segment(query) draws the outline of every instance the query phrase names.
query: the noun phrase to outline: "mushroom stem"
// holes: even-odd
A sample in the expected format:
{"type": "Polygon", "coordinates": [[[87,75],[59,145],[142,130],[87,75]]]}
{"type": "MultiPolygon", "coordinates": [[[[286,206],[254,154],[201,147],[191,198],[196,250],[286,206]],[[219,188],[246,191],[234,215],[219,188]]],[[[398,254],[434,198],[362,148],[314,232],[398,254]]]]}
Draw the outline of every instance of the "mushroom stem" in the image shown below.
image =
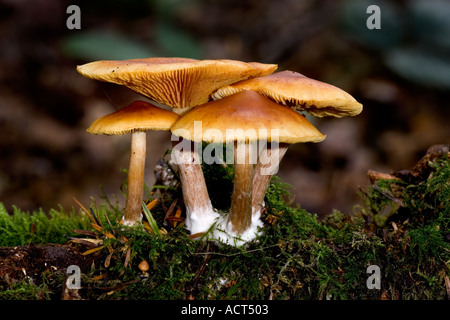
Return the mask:
{"type": "Polygon", "coordinates": [[[186,209],[186,228],[193,234],[207,231],[214,222],[218,215],[213,209],[205,181],[199,156],[197,152],[191,148],[188,150],[184,150],[180,148],[173,148],[172,151],[175,161],[178,166],[179,175],[182,188],[183,198],[186,209]]]}
{"type": "Polygon", "coordinates": [[[285,154],[288,148],[289,144],[285,143],[280,143],[275,145],[270,146],[268,145],[265,151],[266,153],[264,161],[261,156],[258,159],[255,169],[253,180],[252,210],[254,214],[262,212],[263,205],[265,194],[270,182],[272,177],[277,171],[281,160],[285,154]]]}
{"type": "Polygon", "coordinates": [[[141,212],[143,197],[144,176],[146,151],[146,133],[141,131],[136,131],[131,133],[131,147],[130,160],[128,174],[127,192],[125,212],[123,219],[123,224],[128,225],[133,225],[141,219],[141,212]]]}
{"type": "Polygon", "coordinates": [[[250,152],[249,151],[250,146],[249,143],[241,142],[237,142],[235,146],[234,158],[235,164],[234,182],[231,205],[228,220],[231,224],[231,230],[239,234],[243,234],[248,229],[249,229],[252,223],[252,196],[253,166],[250,162],[249,157],[250,152]]]}

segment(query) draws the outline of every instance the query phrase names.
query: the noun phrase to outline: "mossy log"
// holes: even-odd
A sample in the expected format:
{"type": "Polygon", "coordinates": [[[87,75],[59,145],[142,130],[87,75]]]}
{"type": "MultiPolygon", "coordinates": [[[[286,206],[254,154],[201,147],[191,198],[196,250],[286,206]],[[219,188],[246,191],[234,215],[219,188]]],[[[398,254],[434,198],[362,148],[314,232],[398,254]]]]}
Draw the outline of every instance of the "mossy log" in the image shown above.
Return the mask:
{"type": "MultiPolygon", "coordinates": [[[[336,210],[322,220],[301,208],[288,206],[289,187],[277,178],[272,179],[265,198],[266,209],[263,213],[264,231],[256,240],[243,247],[234,247],[213,242],[191,240],[182,223],[178,208],[182,208],[181,193],[178,187],[164,189],[152,195],[160,200],[150,211],[161,229],[159,236],[144,222],[142,227],[126,228],[119,224],[120,210],[108,201],[100,206],[93,204],[89,209],[97,227],[93,230],[87,230],[66,245],[78,247],[88,257],[93,256],[91,267],[83,272],[82,285],[77,296],[83,299],[209,299],[313,300],[322,299],[368,300],[390,299],[395,300],[444,300],[450,298],[450,228],[450,180],[449,145],[432,147],[413,170],[380,174],[368,172],[373,185],[360,192],[363,203],[354,207],[353,213],[342,213],[336,210]],[[143,273],[138,266],[145,259],[150,268],[143,273]]],[[[218,165],[204,170],[212,200],[224,208],[228,205],[219,195],[231,191],[232,168],[218,165]]],[[[24,272],[7,272],[0,272],[0,299],[12,296],[7,294],[19,284],[24,284],[24,272]]],[[[43,291],[54,292],[62,291],[62,285],[47,273],[44,277],[50,277],[54,281],[38,281],[36,277],[31,281],[43,291]]],[[[43,294],[34,298],[53,298],[62,296],[43,294]]],[[[16,290],[16,299],[20,299],[26,290],[16,290]]],[[[8,230],[3,218],[0,227],[3,231],[8,230]]],[[[53,264],[50,256],[46,264],[53,264]]]]}

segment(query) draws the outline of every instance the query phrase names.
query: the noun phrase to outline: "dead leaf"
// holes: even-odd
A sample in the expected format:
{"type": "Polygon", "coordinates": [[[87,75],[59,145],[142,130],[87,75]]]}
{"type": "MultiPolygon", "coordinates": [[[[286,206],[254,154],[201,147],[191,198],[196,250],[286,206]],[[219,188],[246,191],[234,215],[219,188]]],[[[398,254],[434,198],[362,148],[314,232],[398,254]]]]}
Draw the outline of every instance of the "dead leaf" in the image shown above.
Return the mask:
{"type": "Polygon", "coordinates": [[[81,254],[84,255],[88,255],[99,251],[103,249],[104,247],[105,246],[102,246],[98,247],[88,250],[81,254]]]}

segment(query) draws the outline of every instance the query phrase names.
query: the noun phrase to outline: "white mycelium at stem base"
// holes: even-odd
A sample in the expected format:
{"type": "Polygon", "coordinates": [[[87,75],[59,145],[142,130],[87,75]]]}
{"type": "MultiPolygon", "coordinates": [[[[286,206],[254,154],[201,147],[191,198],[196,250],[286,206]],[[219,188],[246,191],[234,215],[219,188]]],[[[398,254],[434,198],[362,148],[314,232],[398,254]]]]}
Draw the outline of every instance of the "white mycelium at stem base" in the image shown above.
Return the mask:
{"type": "Polygon", "coordinates": [[[222,242],[238,246],[242,245],[254,239],[259,233],[258,229],[262,227],[262,222],[259,218],[259,212],[255,212],[252,208],[253,173],[254,171],[251,161],[251,150],[252,146],[248,143],[242,142],[237,142],[234,151],[234,182],[230,210],[228,216],[220,218],[213,233],[214,238],[222,242]]]}
{"type": "Polygon", "coordinates": [[[144,182],[145,161],[146,153],[146,132],[136,131],[131,134],[131,148],[130,159],[127,182],[127,191],[125,213],[123,220],[123,225],[133,225],[141,219],[141,211],[143,198],[144,182]]]}

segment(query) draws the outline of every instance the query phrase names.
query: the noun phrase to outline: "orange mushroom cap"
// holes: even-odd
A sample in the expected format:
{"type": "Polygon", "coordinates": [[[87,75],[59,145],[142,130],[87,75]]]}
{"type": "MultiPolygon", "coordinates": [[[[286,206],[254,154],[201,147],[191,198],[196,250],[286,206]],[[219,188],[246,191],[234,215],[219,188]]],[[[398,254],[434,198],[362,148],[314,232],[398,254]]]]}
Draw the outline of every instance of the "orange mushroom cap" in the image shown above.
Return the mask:
{"type": "Polygon", "coordinates": [[[119,110],[95,120],[87,130],[88,133],[95,134],[116,135],[120,135],[136,131],[159,130],[167,131],[179,117],[178,115],[172,112],[155,106],[147,102],[138,100],[119,110]]]}
{"type": "Polygon", "coordinates": [[[276,70],[277,64],[248,63],[232,60],[198,60],[186,58],[155,58],[114,61],[107,60],[88,63],[77,67],[78,72],[84,76],[92,79],[124,85],[152,100],[174,108],[190,108],[207,102],[214,91],[229,84],[254,77],[268,75],[276,70]]]}
{"type": "Polygon", "coordinates": [[[285,143],[310,142],[319,142],[325,139],[325,135],[321,133],[302,115],[295,111],[280,105],[253,91],[243,91],[218,100],[195,107],[177,120],[171,129],[172,133],[193,141],[220,142],[242,141],[249,142],[260,140],[270,141],[274,140],[285,143]],[[201,131],[195,129],[195,121],[201,121],[201,131]],[[277,136],[272,136],[275,128],[277,136]]]}
{"type": "Polygon", "coordinates": [[[249,90],[257,92],[264,95],[278,103],[300,111],[306,111],[313,115],[318,117],[331,116],[337,117],[352,116],[359,114],[362,110],[362,105],[358,102],[349,94],[341,89],[329,84],[309,78],[299,73],[290,71],[282,71],[270,75],[242,81],[220,88],[212,96],[213,99],[220,99],[238,92],[249,90]]]}

